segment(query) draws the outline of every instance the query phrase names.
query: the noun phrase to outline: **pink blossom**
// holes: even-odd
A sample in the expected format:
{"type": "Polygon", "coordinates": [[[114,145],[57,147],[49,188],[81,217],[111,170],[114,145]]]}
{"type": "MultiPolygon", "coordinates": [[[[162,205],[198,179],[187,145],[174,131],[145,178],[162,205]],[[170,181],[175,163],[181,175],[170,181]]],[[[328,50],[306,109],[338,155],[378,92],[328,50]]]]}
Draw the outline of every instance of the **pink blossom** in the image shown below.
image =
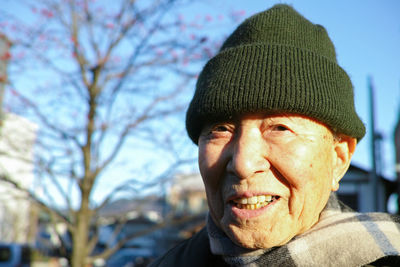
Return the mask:
{"type": "Polygon", "coordinates": [[[52,18],[54,16],[53,12],[47,9],[44,9],[44,7],[41,11],[41,15],[42,15],[47,18],[52,18]]]}
{"type": "Polygon", "coordinates": [[[20,94],[14,89],[10,89],[12,95],[17,96],[20,94]]]}
{"type": "Polygon", "coordinates": [[[0,56],[0,60],[8,60],[12,57],[11,56],[10,52],[7,51],[0,56]]]}
{"type": "Polygon", "coordinates": [[[236,17],[237,20],[240,16],[241,17],[245,16],[246,12],[245,10],[236,10],[238,11],[233,11],[232,14],[232,16],[236,17]]]}

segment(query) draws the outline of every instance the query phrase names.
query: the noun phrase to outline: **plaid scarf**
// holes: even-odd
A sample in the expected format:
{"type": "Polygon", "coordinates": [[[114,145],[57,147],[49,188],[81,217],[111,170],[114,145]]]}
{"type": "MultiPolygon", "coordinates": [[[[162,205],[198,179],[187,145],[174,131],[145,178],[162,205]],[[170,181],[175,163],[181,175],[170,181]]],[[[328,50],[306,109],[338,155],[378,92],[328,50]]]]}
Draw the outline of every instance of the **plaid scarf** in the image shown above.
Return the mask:
{"type": "Polygon", "coordinates": [[[249,250],[236,245],[217,227],[208,215],[207,227],[212,254],[222,255],[225,261],[232,266],[304,266],[361,266],[375,261],[383,257],[400,255],[400,217],[384,213],[356,213],[339,201],[333,192],[326,206],[321,213],[319,222],[306,232],[294,238],[285,245],[265,250],[249,250]]]}

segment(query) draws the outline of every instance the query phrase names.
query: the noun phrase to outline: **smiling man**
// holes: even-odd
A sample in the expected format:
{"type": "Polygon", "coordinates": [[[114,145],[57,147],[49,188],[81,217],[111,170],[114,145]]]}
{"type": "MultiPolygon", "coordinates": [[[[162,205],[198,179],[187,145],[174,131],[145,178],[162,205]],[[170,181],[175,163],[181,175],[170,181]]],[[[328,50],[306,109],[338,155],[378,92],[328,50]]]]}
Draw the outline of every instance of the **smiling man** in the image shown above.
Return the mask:
{"type": "Polygon", "coordinates": [[[338,200],[333,192],[338,190],[340,181],[348,168],[357,143],[365,135],[365,128],[355,111],[352,85],[347,73],[337,64],[334,46],[323,26],[313,24],[287,5],[276,5],[270,9],[247,19],[228,37],[218,54],[207,63],[199,77],[195,93],[187,112],[186,127],[191,140],[198,145],[200,171],[206,190],[209,208],[207,227],[190,239],[182,243],[155,262],[154,266],[296,266],[400,266],[400,218],[382,213],[361,214],[352,211],[338,200]]]}
{"type": "Polygon", "coordinates": [[[348,168],[356,142],[354,138],[346,137],[336,138],[326,125],[299,115],[269,115],[256,113],[256,115],[241,115],[231,120],[209,124],[204,127],[199,138],[199,161],[200,171],[204,181],[208,198],[211,218],[219,228],[223,230],[232,241],[241,246],[252,249],[269,248],[286,244],[293,237],[306,231],[318,222],[320,213],[327,203],[331,190],[338,190],[338,182],[348,168]]]}

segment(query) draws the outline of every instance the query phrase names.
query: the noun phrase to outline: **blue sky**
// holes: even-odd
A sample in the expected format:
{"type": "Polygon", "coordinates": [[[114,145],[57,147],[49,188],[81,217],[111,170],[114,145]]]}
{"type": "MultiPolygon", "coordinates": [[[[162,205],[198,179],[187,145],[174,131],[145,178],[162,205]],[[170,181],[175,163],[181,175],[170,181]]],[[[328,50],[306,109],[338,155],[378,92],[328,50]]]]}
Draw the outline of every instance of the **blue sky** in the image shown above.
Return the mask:
{"type": "MultiPolygon", "coordinates": [[[[384,174],[390,178],[394,178],[394,160],[393,131],[399,115],[400,101],[400,1],[394,0],[337,0],[333,1],[307,0],[272,1],[260,0],[234,0],[210,1],[206,0],[204,4],[199,4],[199,10],[204,14],[205,12],[216,13],[228,10],[244,10],[246,13],[245,17],[264,10],[278,3],[285,3],[291,5],[304,16],[314,23],[323,25],[327,30],[335,46],[339,64],[349,74],[354,86],[356,110],[367,127],[367,134],[361,141],[353,158],[353,163],[361,167],[370,168],[371,164],[370,149],[370,123],[368,89],[367,77],[371,75],[375,89],[375,128],[384,136],[382,151],[384,174]]],[[[237,26],[232,24],[232,30],[237,26]]]]}

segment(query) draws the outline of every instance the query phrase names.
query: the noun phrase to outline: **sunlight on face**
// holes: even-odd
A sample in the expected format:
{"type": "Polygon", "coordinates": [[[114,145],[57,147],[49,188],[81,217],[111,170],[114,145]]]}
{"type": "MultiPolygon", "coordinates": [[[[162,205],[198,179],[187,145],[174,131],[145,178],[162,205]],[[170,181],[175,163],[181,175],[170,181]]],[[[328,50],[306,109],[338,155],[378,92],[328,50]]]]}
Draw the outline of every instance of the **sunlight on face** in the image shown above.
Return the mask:
{"type": "Polygon", "coordinates": [[[335,150],[335,140],[330,130],[322,124],[302,116],[293,115],[267,116],[260,114],[255,115],[245,115],[230,121],[224,121],[210,124],[204,127],[199,139],[199,167],[205,185],[211,217],[218,226],[237,244],[249,248],[268,248],[284,244],[297,235],[309,229],[318,221],[320,212],[324,207],[334,186],[333,182],[337,157],[335,150]]]}

